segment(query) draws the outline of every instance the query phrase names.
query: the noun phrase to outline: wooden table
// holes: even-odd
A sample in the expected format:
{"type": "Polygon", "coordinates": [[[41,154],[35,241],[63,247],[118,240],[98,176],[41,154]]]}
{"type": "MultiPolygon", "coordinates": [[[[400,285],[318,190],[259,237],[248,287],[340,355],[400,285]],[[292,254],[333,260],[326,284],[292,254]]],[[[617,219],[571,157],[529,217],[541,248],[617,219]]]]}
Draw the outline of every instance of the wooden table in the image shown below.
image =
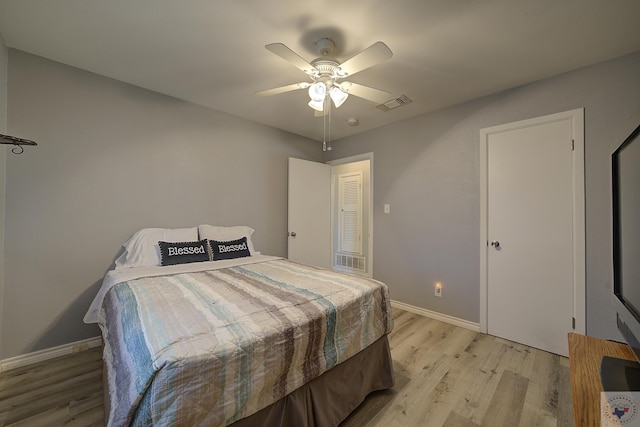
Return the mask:
{"type": "Polygon", "coordinates": [[[573,333],[568,333],[569,349],[570,373],[571,379],[575,427],[593,427],[600,426],[600,394],[603,390],[600,379],[600,363],[603,355],[630,360],[635,360],[631,351],[626,345],[619,343],[573,333]]]}

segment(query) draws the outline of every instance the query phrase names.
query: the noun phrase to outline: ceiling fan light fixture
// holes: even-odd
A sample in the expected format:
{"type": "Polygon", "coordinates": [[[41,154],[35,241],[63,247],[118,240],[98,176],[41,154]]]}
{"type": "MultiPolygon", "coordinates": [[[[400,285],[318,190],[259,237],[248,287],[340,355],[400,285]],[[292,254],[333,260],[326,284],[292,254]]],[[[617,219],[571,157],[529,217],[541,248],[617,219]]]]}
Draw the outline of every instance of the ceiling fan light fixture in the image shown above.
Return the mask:
{"type": "Polygon", "coordinates": [[[343,91],[339,88],[335,86],[334,86],[330,89],[329,94],[336,108],[338,108],[345,102],[348,97],[348,93],[347,93],[343,91]]]}
{"type": "Polygon", "coordinates": [[[321,102],[323,101],[326,95],[327,87],[323,82],[319,82],[312,84],[309,88],[308,92],[310,97],[312,101],[321,102]]]}
{"type": "Polygon", "coordinates": [[[323,110],[324,103],[324,99],[319,101],[313,99],[309,101],[308,105],[315,110],[322,112],[323,110]]]}

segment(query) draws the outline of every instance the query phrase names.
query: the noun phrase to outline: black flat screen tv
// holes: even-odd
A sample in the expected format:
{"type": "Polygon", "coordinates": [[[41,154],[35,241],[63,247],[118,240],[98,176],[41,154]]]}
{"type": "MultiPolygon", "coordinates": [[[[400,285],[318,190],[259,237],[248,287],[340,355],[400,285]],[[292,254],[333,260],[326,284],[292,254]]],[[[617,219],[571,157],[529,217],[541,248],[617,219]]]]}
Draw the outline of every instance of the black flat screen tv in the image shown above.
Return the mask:
{"type": "Polygon", "coordinates": [[[637,360],[632,362],[605,356],[601,364],[601,378],[604,391],[640,391],[640,125],[622,142],[612,155],[613,245],[613,299],[616,312],[617,327],[625,341],[629,345],[637,360]]]}

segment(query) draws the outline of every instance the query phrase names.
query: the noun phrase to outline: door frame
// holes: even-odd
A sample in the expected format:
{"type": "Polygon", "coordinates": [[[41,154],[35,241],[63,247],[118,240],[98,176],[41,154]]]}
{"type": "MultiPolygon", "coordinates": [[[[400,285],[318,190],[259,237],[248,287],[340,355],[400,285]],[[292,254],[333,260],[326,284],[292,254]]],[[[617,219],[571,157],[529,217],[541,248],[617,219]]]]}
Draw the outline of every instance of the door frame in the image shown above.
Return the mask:
{"type": "Polygon", "coordinates": [[[374,181],[374,164],[373,160],[374,156],[373,152],[369,152],[344,158],[332,160],[326,163],[332,167],[331,180],[331,250],[332,264],[333,266],[334,230],[336,226],[334,219],[336,209],[335,202],[335,185],[333,173],[333,167],[340,165],[369,160],[369,193],[368,222],[369,226],[367,231],[368,235],[368,245],[366,257],[367,267],[365,277],[373,277],[373,269],[374,265],[373,254],[373,248],[374,240],[373,231],[374,181]]]}
{"type": "Polygon", "coordinates": [[[487,333],[488,326],[488,253],[488,143],[490,135],[507,131],[569,119],[572,123],[573,145],[572,159],[573,177],[572,187],[573,191],[573,305],[574,331],[585,335],[586,329],[586,281],[585,270],[586,266],[585,237],[586,230],[585,224],[584,147],[584,108],[580,108],[563,112],[486,128],[480,130],[480,270],[480,332],[487,333]]]}

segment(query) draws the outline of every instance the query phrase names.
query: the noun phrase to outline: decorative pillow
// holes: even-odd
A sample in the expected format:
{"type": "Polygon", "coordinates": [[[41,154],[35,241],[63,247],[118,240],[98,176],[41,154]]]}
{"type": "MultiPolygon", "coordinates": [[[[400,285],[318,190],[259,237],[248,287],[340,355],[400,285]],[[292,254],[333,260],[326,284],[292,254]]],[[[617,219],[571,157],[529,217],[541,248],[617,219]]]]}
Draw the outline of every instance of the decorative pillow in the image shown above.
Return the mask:
{"type": "Polygon", "coordinates": [[[164,266],[188,263],[209,261],[209,255],[207,241],[205,238],[205,240],[189,242],[171,242],[159,241],[158,243],[161,254],[161,265],[164,266]]]}
{"type": "Polygon", "coordinates": [[[240,239],[231,241],[221,241],[209,240],[210,249],[211,249],[212,260],[215,261],[226,259],[231,259],[251,256],[250,250],[249,250],[246,236],[240,239]]]}
{"type": "Polygon", "coordinates": [[[240,239],[244,237],[246,238],[248,249],[251,256],[260,253],[255,251],[254,247],[252,243],[251,237],[254,232],[253,228],[246,226],[223,226],[201,225],[198,227],[199,239],[206,239],[221,242],[226,242],[240,239]]]}
{"type": "Polygon", "coordinates": [[[158,245],[158,241],[175,242],[189,242],[198,240],[198,230],[196,226],[191,228],[179,228],[175,229],[155,228],[145,228],[133,234],[129,240],[123,244],[124,252],[115,262],[115,269],[134,267],[161,266],[161,258],[160,249],[158,245]]]}

